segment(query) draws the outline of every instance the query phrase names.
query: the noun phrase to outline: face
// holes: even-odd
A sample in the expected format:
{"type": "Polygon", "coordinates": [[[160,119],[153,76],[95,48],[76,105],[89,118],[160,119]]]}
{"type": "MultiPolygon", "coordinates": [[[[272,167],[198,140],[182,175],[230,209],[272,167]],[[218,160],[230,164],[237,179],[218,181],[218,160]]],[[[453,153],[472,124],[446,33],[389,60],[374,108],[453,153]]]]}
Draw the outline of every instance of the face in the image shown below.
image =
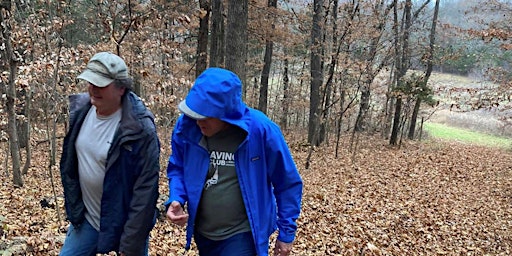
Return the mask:
{"type": "Polygon", "coordinates": [[[113,113],[118,110],[121,106],[121,98],[124,93],[125,88],[119,88],[112,83],[105,87],[98,87],[90,83],[89,84],[88,89],[90,97],[91,103],[93,105],[97,108],[97,114],[107,116],[113,113]]]}
{"type": "Polygon", "coordinates": [[[210,137],[221,131],[225,129],[229,126],[229,124],[219,119],[215,118],[208,118],[201,120],[197,120],[196,122],[200,129],[203,135],[207,137],[210,137]]]}

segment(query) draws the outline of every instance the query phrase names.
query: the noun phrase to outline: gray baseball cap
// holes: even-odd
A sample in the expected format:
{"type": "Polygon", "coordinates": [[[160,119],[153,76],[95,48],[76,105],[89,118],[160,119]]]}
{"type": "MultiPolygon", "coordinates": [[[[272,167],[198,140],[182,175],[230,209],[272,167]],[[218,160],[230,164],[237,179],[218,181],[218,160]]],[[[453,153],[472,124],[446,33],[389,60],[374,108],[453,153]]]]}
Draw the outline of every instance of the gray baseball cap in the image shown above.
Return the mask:
{"type": "Polygon", "coordinates": [[[125,79],[129,78],[128,69],[123,59],[115,54],[108,52],[99,52],[92,57],[89,61],[86,68],[77,78],[85,80],[98,87],[105,87],[112,83],[115,79],[125,79]]]}

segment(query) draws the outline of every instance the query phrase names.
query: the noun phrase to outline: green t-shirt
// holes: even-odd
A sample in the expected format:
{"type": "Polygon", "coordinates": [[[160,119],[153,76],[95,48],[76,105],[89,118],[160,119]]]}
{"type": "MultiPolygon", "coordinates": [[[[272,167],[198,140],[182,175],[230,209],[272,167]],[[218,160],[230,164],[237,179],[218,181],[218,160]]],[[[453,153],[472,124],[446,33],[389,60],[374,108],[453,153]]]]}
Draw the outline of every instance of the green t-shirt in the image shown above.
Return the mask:
{"type": "Polygon", "coordinates": [[[209,239],[214,240],[222,240],[239,233],[251,231],[240,189],[238,178],[235,167],[235,160],[234,156],[237,149],[241,142],[245,139],[246,135],[245,131],[235,126],[230,126],[229,128],[218,133],[210,137],[203,137],[200,144],[207,148],[210,154],[210,163],[199,206],[195,225],[198,232],[209,239]]]}

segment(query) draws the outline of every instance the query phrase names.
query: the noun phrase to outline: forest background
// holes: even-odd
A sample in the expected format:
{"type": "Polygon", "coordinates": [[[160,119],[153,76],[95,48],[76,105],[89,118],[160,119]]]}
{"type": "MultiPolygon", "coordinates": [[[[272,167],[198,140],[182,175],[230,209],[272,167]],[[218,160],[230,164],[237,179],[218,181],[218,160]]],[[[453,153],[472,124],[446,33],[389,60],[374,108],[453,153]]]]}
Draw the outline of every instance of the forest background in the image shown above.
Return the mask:
{"type": "MultiPolygon", "coordinates": [[[[81,0],[77,1],[1,0],[0,87],[0,144],[2,189],[0,195],[1,251],[9,255],[57,255],[66,229],[58,166],[60,146],[67,127],[69,95],[85,91],[85,85],[76,79],[90,57],[99,51],[111,51],[125,58],[135,82],[135,89],[155,115],[162,145],[161,202],[167,197],[165,171],[170,133],[178,114],[177,103],[184,98],[197,75],[209,66],[220,66],[235,71],[244,83],[244,98],[248,105],[264,112],[282,127],[305,182],[304,201],[294,255],[390,255],[431,254],[506,255],[512,253],[512,168],[509,149],[494,149],[425,139],[424,122],[442,121],[446,123],[505,137],[511,137],[511,33],[512,5],[511,1],[408,0],[296,1],[258,0],[103,1],[81,0]],[[470,81],[461,86],[460,79],[470,81]]],[[[176,255],[183,252],[183,230],[161,219],[152,233],[151,255],[176,255]]]]}

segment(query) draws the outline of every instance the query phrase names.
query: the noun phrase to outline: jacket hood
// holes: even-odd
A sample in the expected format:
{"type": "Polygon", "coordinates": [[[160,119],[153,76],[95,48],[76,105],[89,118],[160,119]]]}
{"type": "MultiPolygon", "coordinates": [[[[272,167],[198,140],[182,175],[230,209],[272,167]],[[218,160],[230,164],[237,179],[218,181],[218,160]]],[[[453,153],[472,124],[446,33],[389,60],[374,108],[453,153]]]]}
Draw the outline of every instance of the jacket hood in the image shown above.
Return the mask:
{"type": "Polygon", "coordinates": [[[194,119],[192,113],[200,116],[217,118],[227,122],[236,124],[242,119],[247,109],[246,105],[242,102],[242,83],[236,74],[228,70],[220,68],[213,67],[207,69],[196,79],[194,84],[186,98],[182,103],[188,108],[189,112],[182,110],[184,114],[194,119]]]}

